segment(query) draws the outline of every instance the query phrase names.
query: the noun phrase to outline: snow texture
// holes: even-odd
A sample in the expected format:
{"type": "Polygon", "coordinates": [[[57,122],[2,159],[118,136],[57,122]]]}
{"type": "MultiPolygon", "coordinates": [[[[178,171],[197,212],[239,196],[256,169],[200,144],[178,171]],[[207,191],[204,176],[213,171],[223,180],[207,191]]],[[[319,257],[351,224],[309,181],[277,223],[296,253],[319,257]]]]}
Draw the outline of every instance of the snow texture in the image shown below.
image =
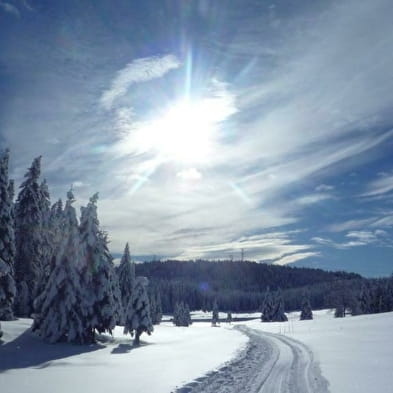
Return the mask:
{"type": "MultiPolygon", "coordinates": [[[[290,363],[301,381],[301,389],[305,389],[304,376],[300,376],[299,367],[306,373],[306,367],[312,359],[319,362],[322,375],[329,383],[328,389],[332,393],[363,393],[387,391],[391,381],[391,366],[393,359],[391,328],[393,324],[393,312],[335,319],[332,311],[314,311],[314,320],[299,321],[300,312],[288,314],[288,322],[260,323],[259,314],[233,314],[234,319],[242,316],[255,317],[253,321],[242,323],[244,334],[254,335],[264,349],[255,349],[255,360],[250,353],[246,362],[241,363],[246,351],[253,351],[253,341],[243,350],[247,342],[246,336],[232,328],[237,322],[212,329],[210,325],[211,313],[193,313],[194,318],[205,314],[207,322],[195,323],[189,328],[174,327],[171,323],[164,322],[156,327],[154,336],[145,336],[140,347],[136,348],[122,334],[121,328],[115,328],[113,339],[108,336],[98,344],[79,346],[65,344],[49,345],[35,337],[28,331],[32,321],[28,319],[2,323],[4,343],[0,347],[1,393],[41,393],[49,390],[53,393],[68,393],[70,389],[69,381],[73,381],[72,388],[73,393],[102,393],[109,389],[115,392],[128,391],[134,393],[168,393],[177,389],[184,392],[191,392],[204,384],[206,379],[213,375],[220,379],[224,390],[215,390],[230,392],[232,373],[241,372],[234,365],[243,366],[244,374],[240,374],[239,378],[249,375],[247,369],[251,368],[256,371],[249,382],[243,378],[245,387],[261,386],[275,392],[287,386],[288,368],[290,363]],[[263,382],[263,372],[269,369],[269,359],[278,359],[270,386],[263,382]],[[259,362],[262,375],[252,367],[259,362]],[[312,356],[304,344],[312,351],[312,356]]],[[[311,383],[321,383],[321,389],[325,388],[322,379],[311,383]]],[[[292,392],[300,392],[294,383],[292,392]]],[[[241,388],[238,392],[248,391],[241,388]]]]}
{"type": "Polygon", "coordinates": [[[113,337],[105,335],[98,344],[80,346],[61,343],[55,345],[46,343],[29,332],[31,322],[30,318],[11,322],[2,322],[4,344],[0,346],[0,367],[1,393],[40,393],[44,392],[57,393],[99,393],[114,392],[147,393],[168,393],[208,372],[219,367],[225,362],[235,356],[239,348],[243,348],[247,340],[245,336],[236,331],[220,328],[212,329],[210,322],[195,324],[190,328],[178,328],[169,323],[162,323],[156,327],[153,336],[143,335],[140,347],[134,347],[129,338],[123,335],[121,326],[113,330],[113,337]]]}
{"type": "Polygon", "coordinates": [[[327,392],[327,382],[321,375],[319,368],[313,359],[313,355],[304,344],[287,337],[265,333],[241,325],[236,328],[247,335],[250,340],[245,350],[236,358],[217,371],[195,381],[177,390],[178,393],[235,393],[239,392],[250,393],[323,393],[327,392]]]}

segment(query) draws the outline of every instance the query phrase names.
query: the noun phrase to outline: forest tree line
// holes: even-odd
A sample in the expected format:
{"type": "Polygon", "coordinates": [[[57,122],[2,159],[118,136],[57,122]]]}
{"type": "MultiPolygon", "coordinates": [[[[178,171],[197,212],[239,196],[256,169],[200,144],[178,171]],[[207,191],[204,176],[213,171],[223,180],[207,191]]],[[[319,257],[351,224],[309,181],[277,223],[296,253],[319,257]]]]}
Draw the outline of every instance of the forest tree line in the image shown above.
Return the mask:
{"type": "Polygon", "coordinates": [[[191,310],[212,311],[215,299],[218,303],[221,312],[247,312],[260,311],[268,288],[274,295],[279,291],[283,299],[286,312],[301,310],[303,295],[306,292],[313,309],[336,308],[342,304],[347,311],[354,314],[373,312],[384,312],[393,310],[393,278],[367,279],[355,273],[339,272],[330,272],[319,269],[301,268],[285,266],[270,265],[248,261],[208,261],[204,260],[190,261],[177,261],[172,260],[164,262],[154,261],[136,264],[136,270],[138,274],[148,277],[152,286],[160,293],[163,313],[173,313],[175,304],[183,301],[188,304],[191,310]],[[361,300],[365,296],[369,299],[370,307],[360,308],[361,300]]]}

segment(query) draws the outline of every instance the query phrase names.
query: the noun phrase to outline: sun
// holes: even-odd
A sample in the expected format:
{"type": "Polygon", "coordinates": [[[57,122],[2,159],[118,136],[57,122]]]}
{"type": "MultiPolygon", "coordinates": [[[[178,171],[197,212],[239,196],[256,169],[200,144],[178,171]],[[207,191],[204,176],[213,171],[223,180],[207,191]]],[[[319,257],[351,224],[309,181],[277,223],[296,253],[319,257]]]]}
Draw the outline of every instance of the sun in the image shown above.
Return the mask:
{"type": "Polygon", "coordinates": [[[118,111],[116,127],[123,134],[118,144],[119,151],[145,157],[157,166],[164,162],[175,162],[189,168],[193,165],[210,165],[219,154],[219,150],[223,145],[225,133],[225,123],[237,110],[235,103],[235,98],[231,93],[227,92],[224,85],[216,81],[206,96],[193,97],[188,94],[180,99],[168,103],[162,108],[156,108],[141,118],[135,120],[135,115],[129,107],[118,111]]]}
{"type": "Polygon", "coordinates": [[[183,100],[173,105],[157,119],[151,122],[145,132],[145,138],[150,141],[152,148],[156,150],[158,154],[166,159],[184,163],[206,162],[212,154],[214,142],[216,136],[217,126],[215,115],[204,101],[195,102],[188,100],[183,100]]]}
{"type": "Polygon", "coordinates": [[[220,133],[221,123],[234,112],[233,105],[222,97],[207,97],[194,100],[190,99],[183,99],[169,105],[165,110],[158,112],[149,120],[139,122],[132,127],[123,146],[136,147],[140,153],[152,152],[163,161],[172,161],[184,164],[208,163],[215,153],[220,133]]]}

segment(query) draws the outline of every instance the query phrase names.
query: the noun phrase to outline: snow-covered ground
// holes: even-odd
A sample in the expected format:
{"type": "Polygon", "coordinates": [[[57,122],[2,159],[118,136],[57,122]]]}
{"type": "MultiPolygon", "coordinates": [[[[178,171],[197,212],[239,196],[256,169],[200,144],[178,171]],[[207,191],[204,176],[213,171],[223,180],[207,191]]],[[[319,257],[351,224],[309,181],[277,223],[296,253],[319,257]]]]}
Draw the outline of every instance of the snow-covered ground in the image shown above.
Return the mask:
{"type": "MultiPolygon", "coordinates": [[[[0,345],[0,392],[5,393],[36,393],[41,392],[61,393],[65,392],[82,393],[116,391],[167,393],[200,377],[210,371],[218,368],[245,348],[248,338],[239,331],[243,330],[250,338],[253,334],[261,347],[266,349],[267,341],[273,351],[295,351],[296,343],[289,339],[294,339],[307,345],[320,365],[323,377],[328,380],[330,393],[368,393],[374,391],[387,391],[390,385],[393,360],[393,313],[360,316],[335,319],[330,311],[315,311],[313,321],[298,321],[299,313],[289,313],[289,321],[284,323],[260,323],[258,314],[247,314],[247,318],[255,315],[256,320],[231,324],[221,323],[221,328],[212,328],[208,322],[194,323],[190,328],[178,328],[167,322],[157,327],[152,336],[142,336],[145,345],[132,349],[130,337],[123,337],[121,327],[116,330],[114,339],[91,347],[62,344],[48,345],[28,332],[31,321],[26,319],[13,322],[2,322],[4,344],[0,345]],[[289,346],[277,345],[277,339],[289,346]],[[242,328],[238,329],[238,325],[246,325],[249,330],[242,328]],[[264,333],[279,334],[278,338],[264,333]],[[259,340],[257,331],[261,331],[259,340]]],[[[249,365],[244,358],[226,365],[216,375],[222,380],[231,368],[239,364],[246,370],[249,365]]],[[[259,361],[268,363],[270,357],[254,356],[254,363],[259,361]]],[[[209,317],[211,313],[193,313],[194,318],[209,317]]],[[[211,373],[208,382],[214,382],[214,373],[211,373]]],[[[287,371],[289,363],[283,363],[282,368],[287,371]]],[[[225,317],[225,313],[220,313],[221,318],[225,317]]],[[[279,358],[285,360],[287,356],[279,358]]]]}
{"type": "Polygon", "coordinates": [[[209,323],[194,324],[190,328],[176,327],[166,322],[156,327],[152,336],[142,335],[143,346],[136,348],[132,348],[130,336],[123,336],[121,328],[117,328],[114,334],[114,340],[90,347],[65,344],[46,344],[27,330],[32,322],[28,318],[13,322],[2,322],[2,328],[4,332],[3,343],[0,347],[0,393],[91,393],[110,392],[151,393],[162,393],[169,392],[221,365],[236,355],[237,351],[245,346],[248,339],[238,331],[229,329],[212,328],[209,323]]]}
{"type": "Polygon", "coordinates": [[[284,334],[306,344],[312,351],[317,361],[319,361],[323,376],[329,381],[329,389],[331,393],[365,393],[383,391],[387,391],[387,386],[391,385],[393,357],[393,312],[387,313],[334,319],[331,311],[324,310],[315,312],[313,321],[298,321],[299,313],[290,313],[288,323],[261,323],[257,321],[250,321],[245,323],[248,327],[278,334],[284,334]]]}

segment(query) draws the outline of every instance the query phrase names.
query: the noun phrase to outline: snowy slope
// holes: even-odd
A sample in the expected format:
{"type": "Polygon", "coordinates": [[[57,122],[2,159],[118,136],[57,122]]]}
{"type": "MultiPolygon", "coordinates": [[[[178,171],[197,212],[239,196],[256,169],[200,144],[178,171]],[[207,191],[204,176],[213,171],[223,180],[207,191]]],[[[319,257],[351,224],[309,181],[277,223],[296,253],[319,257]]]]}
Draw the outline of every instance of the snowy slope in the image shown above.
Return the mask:
{"type": "Polygon", "coordinates": [[[313,352],[315,358],[319,361],[323,376],[329,381],[329,389],[331,393],[367,393],[375,391],[387,391],[387,386],[391,386],[391,381],[393,358],[393,313],[366,315],[336,319],[331,312],[326,310],[314,312],[314,321],[298,321],[299,313],[289,313],[289,321],[285,323],[262,323],[258,321],[250,321],[245,324],[250,327],[273,333],[280,333],[305,343],[313,352]]]}
{"type": "Polygon", "coordinates": [[[124,392],[137,393],[141,392],[158,393],[167,392],[216,368],[234,356],[247,343],[247,338],[235,329],[212,328],[208,323],[193,324],[191,328],[181,328],[166,324],[158,325],[152,336],[142,335],[142,341],[146,344],[133,350],[130,337],[123,336],[121,327],[116,329],[114,340],[90,347],[64,344],[47,345],[27,331],[32,320],[22,319],[18,321],[2,323],[4,344],[0,345],[0,379],[1,393],[41,393],[46,392],[55,393],[124,392]]]}

